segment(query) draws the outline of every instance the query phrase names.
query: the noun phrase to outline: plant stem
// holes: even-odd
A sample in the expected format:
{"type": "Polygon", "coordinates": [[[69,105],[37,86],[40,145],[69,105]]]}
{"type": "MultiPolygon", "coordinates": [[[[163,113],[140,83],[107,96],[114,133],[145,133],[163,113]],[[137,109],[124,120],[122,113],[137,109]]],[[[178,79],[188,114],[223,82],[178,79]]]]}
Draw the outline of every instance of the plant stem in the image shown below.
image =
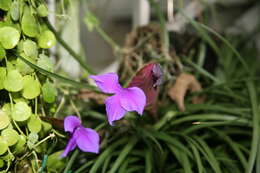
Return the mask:
{"type": "Polygon", "coordinates": [[[97,31],[106,42],[110,45],[111,45],[112,49],[113,47],[114,52],[118,52],[120,50],[120,46],[110,37],[107,35],[107,34],[101,27],[97,26],[95,27],[97,31]]]}
{"type": "Polygon", "coordinates": [[[168,32],[166,26],[166,22],[159,4],[153,0],[149,0],[149,1],[151,5],[154,9],[156,12],[156,14],[160,23],[161,29],[162,29],[162,33],[164,44],[164,49],[166,50],[164,50],[167,54],[169,51],[169,37],[168,32]]]}
{"type": "Polygon", "coordinates": [[[44,21],[47,26],[54,34],[59,43],[63,46],[74,59],[83,67],[88,74],[94,74],[93,70],[82,60],[82,57],[78,54],[66,43],[55,29],[48,20],[49,19],[45,19],[44,21]]]}
{"type": "MultiPolygon", "coordinates": [[[[13,118],[12,120],[15,126],[21,135],[22,134],[24,137],[25,135],[22,130],[21,130],[13,118]]],[[[8,93],[10,101],[11,107],[11,111],[13,111],[13,101],[12,97],[10,93],[8,93]]]]}
{"type": "Polygon", "coordinates": [[[56,110],[56,111],[53,117],[56,118],[57,116],[59,111],[60,111],[63,106],[65,102],[65,98],[63,95],[57,109],[56,110]]]}
{"type": "Polygon", "coordinates": [[[70,103],[75,112],[80,119],[81,119],[81,115],[80,112],[74,103],[73,99],[70,99],[70,103]]]}
{"type": "Polygon", "coordinates": [[[38,146],[49,139],[50,138],[56,137],[55,136],[55,134],[51,133],[53,134],[51,134],[45,138],[43,139],[33,146],[34,148],[38,146]]]}
{"type": "Polygon", "coordinates": [[[98,93],[102,93],[100,91],[96,89],[97,88],[93,86],[86,83],[85,85],[85,83],[81,83],[77,81],[72,80],[65,77],[59,75],[55,73],[53,73],[42,68],[36,65],[19,55],[15,55],[19,58],[32,68],[37,70],[46,75],[50,77],[53,77],[57,79],[70,84],[74,86],[75,87],[82,88],[86,88],[92,90],[90,91],[94,91],[98,93]]]}

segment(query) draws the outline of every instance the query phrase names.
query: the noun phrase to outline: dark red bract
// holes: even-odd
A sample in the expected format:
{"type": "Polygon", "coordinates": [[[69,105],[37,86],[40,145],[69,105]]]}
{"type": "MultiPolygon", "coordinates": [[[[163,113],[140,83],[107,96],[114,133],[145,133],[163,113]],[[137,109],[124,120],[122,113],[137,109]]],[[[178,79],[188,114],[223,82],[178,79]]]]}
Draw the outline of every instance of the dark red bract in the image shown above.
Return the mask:
{"type": "Polygon", "coordinates": [[[155,107],[154,106],[158,93],[158,86],[162,83],[163,77],[163,73],[161,68],[159,64],[155,63],[149,63],[139,70],[135,76],[133,78],[130,83],[128,87],[137,87],[141,88],[144,92],[146,96],[146,107],[151,106],[155,107]]]}

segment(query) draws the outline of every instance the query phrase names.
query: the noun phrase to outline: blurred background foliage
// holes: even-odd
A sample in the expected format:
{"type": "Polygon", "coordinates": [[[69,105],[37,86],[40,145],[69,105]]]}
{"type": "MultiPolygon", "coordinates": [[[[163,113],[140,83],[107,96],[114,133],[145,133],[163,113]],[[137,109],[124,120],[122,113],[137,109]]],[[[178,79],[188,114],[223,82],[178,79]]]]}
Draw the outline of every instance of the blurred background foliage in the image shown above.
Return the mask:
{"type": "Polygon", "coordinates": [[[69,0],[51,1],[17,0],[0,0],[0,7],[0,61],[0,96],[1,116],[0,167],[2,172],[54,172],[127,173],[134,172],[157,173],[180,172],[189,173],[193,172],[204,173],[243,173],[260,172],[259,117],[260,113],[259,94],[259,66],[260,38],[258,17],[260,8],[258,0],[249,0],[174,1],[174,10],[169,17],[168,5],[170,1],[147,0],[145,8],[151,7],[147,14],[142,13],[143,7],[139,5],[140,11],[135,7],[140,1],[93,0],[85,1],[69,0]],[[150,62],[159,62],[165,75],[156,104],[157,111],[153,113],[149,108],[141,117],[129,112],[124,119],[117,122],[115,126],[111,126],[107,123],[105,109],[102,99],[86,76],[92,73],[102,73],[106,71],[118,71],[122,84],[126,85],[141,67],[150,62]],[[85,126],[96,129],[101,137],[101,151],[99,155],[80,152],[76,150],[67,158],[61,160],[60,155],[66,144],[68,137],[62,130],[62,117],[72,114],[79,115],[85,126]],[[192,87],[179,85],[179,89],[188,87],[191,91],[182,96],[185,107],[180,111],[179,102],[172,98],[179,94],[171,92],[181,74],[191,74],[202,88],[192,93],[192,87]],[[26,20],[27,16],[34,18],[38,34],[26,20]],[[138,21],[135,15],[140,16],[150,14],[149,21],[138,21]],[[23,10],[16,15],[14,7],[17,11],[16,3],[23,4],[23,10]],[[12,133],[13,138],[9,139],[5,133],[12,133]],[[12,37],[3,37],[13,31],[12,37]],[[53,45],[46,47],[48,41],[52,41],[53,45]],[[14,44],[9,47],[9,40],[14,44]],[[57,45],[53,46],[57,40],[57,45]]]}

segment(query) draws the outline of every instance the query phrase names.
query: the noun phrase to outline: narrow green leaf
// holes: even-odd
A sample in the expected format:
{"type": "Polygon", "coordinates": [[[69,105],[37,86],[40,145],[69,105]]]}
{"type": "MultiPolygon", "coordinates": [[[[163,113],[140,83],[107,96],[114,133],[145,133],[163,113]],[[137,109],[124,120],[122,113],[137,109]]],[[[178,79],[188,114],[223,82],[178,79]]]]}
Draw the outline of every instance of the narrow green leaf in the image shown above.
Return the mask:
{"type": "Polygon", "coordinates": [[[194,158],[197,164],[198,169],[198,173],[203,173],[204,172],[204,168],[202,162],[199,151],[198,150],[195,146],[195,145],[190,142],[189,143],[190,145],[194,155],[194,158]]]}
{"type": "Polygon", "coordinates": [[[63,173],[68,173],[70,170],[73,164],[79,153],[79,151],[77,148],[73,153],[69,160],[69,163],[68,161],[67,165],[64,170],[63,173]]]}
{"type": "MultiPolygon", "coordinates": [[[[145,168],[142,166],[138,165],[134,166],[136,165],[132,166],[128,169],[126,173],[130,173],[134,172],[132,173],[140,172],[141,169],[142,170],[145,168]]],[[[144,171],[141,171],[141,173],[142,172],[144,171]]]]}
{"type": "Polygon", "coordinates": [[[201,145],[202,149],[201,151],[205,151],[203,152],[205,157],[207,157],[210,164],[216,173],[222,173],[220,168],[219,165],[219,161],[218,163],[217,159],[214,154],[210,147],[207,145],[205,141],[198,137],[197,136],[195,140],[198,141],[199,144],[201,145]]]}
{"type": "Polygon", "coordinates": [[[129,140],[129,144],[128,142],[126,146],[125,146],[120,154],[113,165],[109,172],[110,173],[115,173],[119,167],[120,165],[124,160],[129,153],[135,145],[137,143],[137,139],[136,138],[132,138],[130,139],[129,140]]]}
{"type": "Polygon", "coordinates": [[[192,173],[192,168],[188,157],[187,154],[181,151],[177,148],[170,144],[167,144],[167,145],[170,149],[173,154],[177,159],[182,166],[184,170],[185,173],[192,173]]]}
{"type": "Polygon", "coordinates": [[[126,160],[124,160],[119,169],[118,172],[122,173],[126,173],[128,171],[126,171],[128,167],[129,163],[129,158],[126,158],[126,160]]]}
{"type": "Polygon", "coordinates": [[[153,167],[153,160],[152,153],[151,149],[146,149],[145,152],[145,173],[152,173],[153,167]]]}
{"type": "Polygon", "coordinates": [[[183,123],[189,121],[205,121],[209,120],[220,121],[235,121],[239,123],[248,124],[249,124],[252,122],[248,119],[231,115],[226,114],[222,114],[210,113],[208,114],[195,114],[187,116],[182,117],[172,121],[171,124],[171,125],[175,125],[183,123]]]}
{"type": "Polygon", "coordinates": [[[112,156],[107,156],[109,157],[105,159],[107,160],[105,160],[103,165],[102,168],[102,173],[107,173],[107,169],[110,163],[112,156]]]}
{"type": "Polygon", "coordinates": [[[176,116],[178,112],[176,111],[168,111],[161,119],[160,121],[159,121],[153,126],[155,130],[159,130],[160,129],[174,117],[176,116]]]}
{"type": "MultiPolygon", "coordinates": [[[[95,162],[95,163],[91,168],[89,172],[90,173],[96,173],[97,171],[108,157],[111,155],[115,148],[127,142],[129,140],[126,138],[124,138],[114,143],[110,146],[105,149],[95,162]]],[[[84,164],[83,166],[79,168],[79,169],[74,172],[76,173],[81,173],[84,169],[84,164]]]]}
{"type": "Polygon", "coordinates": [[[246,127],[244,126],[250,127],[250,125],[248,125],[248,126],[242,123],[240,123],[234,120],[235,121],[228,121],[212,122],[197,122],[197,124],[193,124],[195,125],[189,127],[184,130],[183,131],[182,133],[187,135],[188,134],[193,132],[197,130],[199,130],[203,128],[206,128],[218,126],[222,126],[226,125],[233,126],[237,126],[246,127]]]}
{"type": "Polygon", "coordinates": [[[259,114],[257,106],[258,106],[257,99],[257,94],[253,82],[248,81],[246,84],[247,85],[249,94],[252,107],[252,111],[253,117],[252,116],[253,124],[253,135],[251,144],[251,148],[248,162],[248,166],[246,170],[246,173],[250,173],[254,171],[253,170],[254,167],[257,154],[258,145],[259,139],[259,114]]]}
{"type": "MultiPolygon", "coordinates": [[[[160,143],[153,135],[150,131],[142,130],[142,132],[144,135],[144,137],[148,137],[150,140],[151,138],[151,140],[158,148],[161,153],[163,151],[162,147],[160,143]]],[[[146,142],[148,143],[148,141],[146,142]]],[[[150,144],[146,144],[148,145],[150,144]]]]}
{"type": "Polygon", "coordinates": [[[203,68],[189,60],[190,59],[183,58],[183,60],[194,68],[200,73],[206,77],[207,77],[213,81],[217,84],[221,83],[220,82],[220,80],[211,74],[203,68]]]}
{"type": "Polygon", "coordinates": [[[212,29],[205,25],[201,23],[194,21],[196,20],[191,19],[188,17],[186,15],[183,11],[184,10],[180,10],[181,14],[190,21],[194,28],[196,28],[203,37],[214,49],[217,54],[220,52],[215,44],[216,43],[212,43],[210,38],[207,38],[207,36],[203,29],[215,35],[216,36],[228,46],[232,52],[236,55],[238,59],[241,63],[246,71],[249,73],[249,69],[245,61],[241,56],[238,51],[234,48],[230,42],[218,33],[212,29]]]}
{"type": "Polygon", "coordinates": [[[242,164],[245,170],[247,166],[247,163],[246,159],[244,155],[241,151],[239,147],[237,146],[236,142],[233,141],[230,137],[226,135],[222,132],[216,129],[213,128],[209,128],[213,131],[218,135],[219,135],[221,139],[225,140],[230,146],[231,148],[235,153],[239,159],[242,164]]]}
{"type": "Polygon", "coordinates": [[[166,143],[170,143],[174,145],[175,147],[184,152],[190,157],[192,157],[192,155],[189,149],[178,140],[178,138],[175,138],[163,132],[154,131],[150,132],[157,138],[166,142],[166,143]]]}

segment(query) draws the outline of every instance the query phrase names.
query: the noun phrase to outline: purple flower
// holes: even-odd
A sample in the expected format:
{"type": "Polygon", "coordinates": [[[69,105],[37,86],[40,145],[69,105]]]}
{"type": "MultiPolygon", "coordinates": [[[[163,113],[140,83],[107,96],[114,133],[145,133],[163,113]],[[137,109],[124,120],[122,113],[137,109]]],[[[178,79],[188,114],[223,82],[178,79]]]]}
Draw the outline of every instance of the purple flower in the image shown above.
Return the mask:
{"type": "Polygon", "coordinates": [[[99,75],[93,76],[95,75],[88,76],[93,79],[94,79],[97,85],[104,93],[113,94],[115,95],[109,97],[105,100],[106,110],[108,118],[110,125],[113,125],[113,121],[121,119],[125,114],[128,111],[136,111],[141,115],[143,112],[144,108],[146,104],[146,97],[142,89],[136,87],[122,88],[118,80],[118,75],[114,73],[106,73],[108,74],[99,75]]]}
{"type": "Polygon", "coordinates": [[[75,116],[67,116],[64,120],[64,130],[71,133],[71,137],[64,151],[61,156],[64,157],[66,157],[70,151],[74,150],[76,147],[77,145],[82,151],[87,152],[98,153],[99,151],[99,136],[97,132],[95,130],[88,128],[83,127],[79,118],[75,116]]]}

